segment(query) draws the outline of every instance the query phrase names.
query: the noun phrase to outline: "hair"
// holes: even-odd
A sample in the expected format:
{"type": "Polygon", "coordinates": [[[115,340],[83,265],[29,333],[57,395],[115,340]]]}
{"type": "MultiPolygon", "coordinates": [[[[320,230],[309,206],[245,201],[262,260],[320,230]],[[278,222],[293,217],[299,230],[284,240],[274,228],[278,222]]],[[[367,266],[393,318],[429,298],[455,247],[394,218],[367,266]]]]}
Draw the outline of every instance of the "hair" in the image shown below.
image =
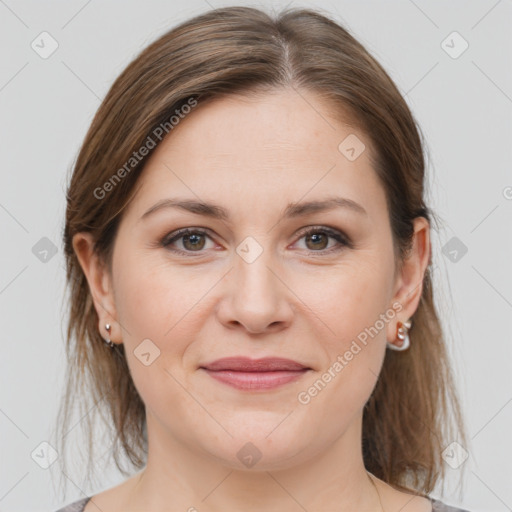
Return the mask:
{"type": "MultiPolygon", "coordinates": [[[[63,455],[73,405],[81,406],[82,426],[88,437],[88,475],[93,462],[93,420],[98,412],[111,427],[114,464],[125,475],[146,465],[147,443],[145,407],[131,377],[122,343],[110,350],[98,330],[99,319],[86,278],[73,249],[72,240],[75,233],[89,232],[94,240],[94,251],[111,273],[113,248],[121,216],[136,192],[138,179],[155,147],[148,150],[146,157],[136,161],[132,157],[163,125],[171,138],[168,120],[185,105],[235,94],[263,94],[285,88],[314,93],[325,101],[339,119],[359,127],[370,141],[372,165],[385,191],[396,262],[399,267],[411,247],[414,218],[422,216],[431,223],[434,215],[425,203],[425,169],[423,137],[401,93],[383,68],[347,30],[319,11],[308,9],[287,9],[274,16],[250,7],[231,7],[212,10],[181,23],[145,48],[116,79],[95,115],[76,160],[67,191],[67,205],[63,237],[66,267],[66,289],[70,295],[66,341],[67,387],[59,408],[60,450],[63,455]],[[106,200],[98,198],[97,188],[115,179],[106,200]],[[121,455],[129,459],[128,471],[121,463],[121,455]]],[[[406,352],[387,351],[374,391],[363,409],[362,448],[366,469],[395,488],[427,495],[445,475],[441,451],[454,439],[467,440],[443,332],[433,298],[431,257],[424,275],[421,297],[409,333],[412,345],[406,352]]]]}

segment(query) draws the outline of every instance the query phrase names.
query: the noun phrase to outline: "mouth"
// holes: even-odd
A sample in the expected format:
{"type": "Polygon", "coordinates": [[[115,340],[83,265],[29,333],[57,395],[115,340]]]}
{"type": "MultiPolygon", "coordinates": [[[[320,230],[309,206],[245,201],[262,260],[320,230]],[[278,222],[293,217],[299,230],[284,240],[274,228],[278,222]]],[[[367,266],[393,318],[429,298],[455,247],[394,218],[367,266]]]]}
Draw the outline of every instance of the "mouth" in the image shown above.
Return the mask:
{"type": "Polygon", "coordinates": [[[220,382],[240,390],[249,390],[251,391],[272,389],[297,380],[312,369],[295,361],[289,359],[279,358],[272,358],[252,359],[244,357],[231,357],[217,360],[199,367],[203,370],[211,377],[220,382]]]}

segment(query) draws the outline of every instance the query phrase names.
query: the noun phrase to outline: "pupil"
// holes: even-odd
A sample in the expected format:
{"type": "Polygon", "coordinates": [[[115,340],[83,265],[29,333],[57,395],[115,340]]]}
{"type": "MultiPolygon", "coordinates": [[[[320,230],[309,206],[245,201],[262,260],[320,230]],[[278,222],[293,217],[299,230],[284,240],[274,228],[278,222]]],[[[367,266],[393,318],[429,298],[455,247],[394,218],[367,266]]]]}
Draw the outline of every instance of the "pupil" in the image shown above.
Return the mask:
{"type": "Polygon", "coordinates": [[[197,247],[201,248],[201,244],[198,245],[199,239],[202,235],[194,234],[190,235],[186,235],[184,239],[186,244],[192,241],[191,246],[197,248],[197,247]]]}
{"type": "Polygon", "coordinates": [[[309,236],[310,240],[312,239],[314,243],[318,246],[319,245],[315,242],[320,242],[322,241],[321,238],[323,235],[323,234],[316,233],[309,236]],[[318,238],[316,237],[320,237],[320,239],[318,238]]]}

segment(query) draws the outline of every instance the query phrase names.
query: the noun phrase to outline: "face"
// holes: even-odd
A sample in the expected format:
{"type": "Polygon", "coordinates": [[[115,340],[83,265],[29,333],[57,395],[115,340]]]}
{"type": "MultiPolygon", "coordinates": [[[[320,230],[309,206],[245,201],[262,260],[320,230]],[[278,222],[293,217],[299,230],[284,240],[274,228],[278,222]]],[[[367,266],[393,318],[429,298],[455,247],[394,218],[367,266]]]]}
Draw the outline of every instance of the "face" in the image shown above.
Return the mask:
{"type": "Polygon", "coordinates": [[[384,190],[370,164],[370,142],[365,134],[331,117],[332,109],[311,93],[284,90],[256,98],[232,96],[199,104],[156,149],[139,179],[140,188],[123,216],[115,242],[112,271],[94,291],[103,335],[105,322],[113,323],[112,340],[124,343],[132,378],[146,406],[149,438],[160,436],[198,454],[206,455],[233,467],[242,468],[243,456],[255,451],[259,469],[283,468],[311,458],[334,445],[343,433],[355,432],[365,404],[375,385],[388,341],[395,340],[397,321],[406,321],[415,311],[421,290],[420,283],[428,255],[413,256],[400,275],[395,275],[394,250],[384,190]],[[209,372],[202,367],[224,357],[285,358],[299,363],[308,370],[276,373],[248,389],[218,379],[234,372],[209,372]],[[214,204],[224,211],[225,217],[209,215],[205,209],[165,206],[146,214],[155,204],[167,199],[214,204]],[[342,143],[350,135],[367,147],[356,157],[342,143]],[[299,207],[333,199],[342,200],[328,209],[299,207]]]}

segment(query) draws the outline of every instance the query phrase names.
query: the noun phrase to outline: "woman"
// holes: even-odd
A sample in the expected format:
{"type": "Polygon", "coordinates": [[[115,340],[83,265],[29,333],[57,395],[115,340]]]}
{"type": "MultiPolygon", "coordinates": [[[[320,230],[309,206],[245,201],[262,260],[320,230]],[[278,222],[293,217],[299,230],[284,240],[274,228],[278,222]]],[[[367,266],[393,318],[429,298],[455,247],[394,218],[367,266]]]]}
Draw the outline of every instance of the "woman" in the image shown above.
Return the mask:
{"type": "Polygon", "coordinates": [[[444,475],[443,451],[455,441],[464,447],[465,437],[432,291],[430,225],[433,215],[424,201],[424,156],[418,128],[403,98],[385,71],[343,27],[312,10],[287,10],[274,19],[254,8],[234,7],[214,10],[179,25],[146,48],[116,80],[94,119],[78,157],[68,189],[64,239],[72,304],[68,328],[69,392],[63,404],[62,432],[66,429],[75,392],[86,382],[89,396],[97,408],[84,408],[88,422],[92,413],[104,406],[111,421],[117,467],[122,452],[139,471],[121,484],[75,502],[60,511],[122,511],[386,511],[417,512],[458,510],[428,496],[444,475]]]}

